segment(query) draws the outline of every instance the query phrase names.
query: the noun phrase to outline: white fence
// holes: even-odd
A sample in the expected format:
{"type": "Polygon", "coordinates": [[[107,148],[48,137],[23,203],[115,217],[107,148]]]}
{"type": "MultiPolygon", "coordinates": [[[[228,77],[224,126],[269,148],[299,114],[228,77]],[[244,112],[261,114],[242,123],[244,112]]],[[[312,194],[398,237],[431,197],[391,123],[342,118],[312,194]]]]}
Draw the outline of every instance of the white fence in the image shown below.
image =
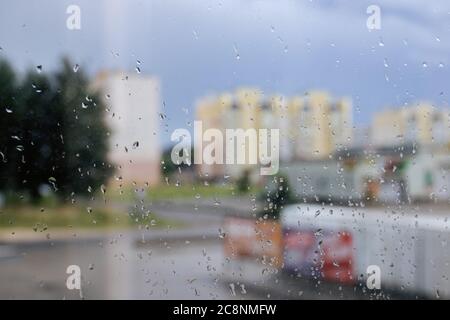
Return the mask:
{"type": "MultiPolygon", "coordinates": [[[[381,270],[381,289],[386,288],[431,297],[450,298],[450,237],[449,222],[445,214],[437,215],[427,212],[414,211],[410,212],[369,208],[325,206],[306,204],[288,206],[283,211],[281,220],[284,234],[301,234],[308,233],[313,234],[318,240],[312,249],[317,253],[324,249],[318,239],[325,234],[337,234],[347,233],[351,235],[351,271],[353,279],[366,282],[367,277],[367,268],[372,265],[377,265],[381,270]]],[[[295,266],[304,273],[309,269],[304,267],[309,263],[304,256],[290,255],[285,246],[285,265],[295,266]]],[[[337,271],[339,271],[339,263],[333,263],[337,271]]],[[[339,246],[332,246],[333,250],[339,250],[339,246]]]]}

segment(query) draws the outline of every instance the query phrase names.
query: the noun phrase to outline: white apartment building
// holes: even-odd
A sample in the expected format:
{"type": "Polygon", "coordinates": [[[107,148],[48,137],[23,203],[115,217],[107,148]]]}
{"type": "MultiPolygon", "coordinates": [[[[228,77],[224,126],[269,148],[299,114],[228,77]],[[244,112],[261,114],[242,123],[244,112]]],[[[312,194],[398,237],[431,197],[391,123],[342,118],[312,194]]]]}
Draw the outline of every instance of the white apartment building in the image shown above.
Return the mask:
{"type": "Polygon", "coordinates": [[[110,147],[109,160],[117,166],[116,178],[125,183],[148,183],[155,186],[160,180],[160,172],[161,150],[159,139],[159,124],[160,84],[157,78],[134,73],[116,72],[100,72],[95,79],[93,87],[101,92],[107,109],[106,120],[111,131],[110,136],[110,147]]]}

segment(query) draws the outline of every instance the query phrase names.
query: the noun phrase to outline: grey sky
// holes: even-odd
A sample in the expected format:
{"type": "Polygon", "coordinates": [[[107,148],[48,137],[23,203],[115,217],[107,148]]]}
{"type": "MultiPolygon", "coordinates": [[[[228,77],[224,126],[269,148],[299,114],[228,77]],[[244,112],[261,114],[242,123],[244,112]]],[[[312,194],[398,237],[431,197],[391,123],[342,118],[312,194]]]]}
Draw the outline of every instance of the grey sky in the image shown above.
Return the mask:
{"type": "MultiPolygon", "coordinates": [[[[265,93],[302,94],[311,89],[325,89],[336,95],[352,96],[354,103],[356,124],[367,124],[375,110],[390,105],[398,106],[420,100],[428,100],[439,106],[446,106],[448,99],[450,36],[450,3],[446,0],[422,1],[404,0],[378,1],[260,0],[194,1],[180,0],[140,1],[134,0],[67,1],[51,0],[3,0],[0,5],[0,57],[5,56],[21,70],[40,64],[45,71],[54,69],[62,55],[67,55],[92,75],[100,69],[115,68],[134,70],[137,60],[141,61],[142,72],[158,76],[161,80],[165,112],[168,116],[161,125],[168,125],[169,132],[178,127],[187,127],[187,122],[192,120],[192,113],[187,115],[181,109],[188,108],[192,111],[196,99],[211,93],[232,90],[240,86],[260,87],[265,93]],[[66,28],[66,9],[69,4],[78,4],[81,8],[82,30],[72,32],[66,28]],[[382,30],[370,31],[366,28],[367,8],[371,3],[381,6],[382,30]]],[[[162,133],[163,143],[169,141],[170,133],[162,133]]]]}

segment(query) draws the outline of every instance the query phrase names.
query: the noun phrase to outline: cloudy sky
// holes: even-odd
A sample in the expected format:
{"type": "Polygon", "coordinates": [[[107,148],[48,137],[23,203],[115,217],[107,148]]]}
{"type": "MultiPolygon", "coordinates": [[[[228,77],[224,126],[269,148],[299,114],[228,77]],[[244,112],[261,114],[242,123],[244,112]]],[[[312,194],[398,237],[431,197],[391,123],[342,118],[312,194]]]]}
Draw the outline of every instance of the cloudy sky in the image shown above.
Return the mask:
{"type": "MultiPolygon", "coordinates": [[[[446,0],[383,0],[365,1],[343,0],[149,0],[145,1],[129,0],[2,0],[0,6],[0,57],[6,57],[21,71],[41,64],[44,70],[50,71],[56,68],[62,55],[66,55],[92,75],[102,69],[122,69],[134,71],[138,59],[142,73],[156,76],[161,80],[164,111],[168,117],[162,120],[162,128],[170,132],[175,128],[188,126],[196,99],[206,95],[231,90],[241,86],[258,87],[266,93],[301,94],[313,89],[325,89],[336,95],[352,96],[355,122],[359,125],[368,124],[375,110],[389,106],[401,106],[425,99],[440,107],[448,106],[450,71],[450,2],[446,0]],[[81,9],[81,30],[71,31],[66,28],[66,7],[76,3],[81,9]],[[369,31],[366,26],[367,7],[373,4],[381,7],[381,30],[369,31]],[[186,115],[184,108],[192,112],[186,115]]],[[[162,140],[166,143],[171,135],[163,133],[162,140]]]]}

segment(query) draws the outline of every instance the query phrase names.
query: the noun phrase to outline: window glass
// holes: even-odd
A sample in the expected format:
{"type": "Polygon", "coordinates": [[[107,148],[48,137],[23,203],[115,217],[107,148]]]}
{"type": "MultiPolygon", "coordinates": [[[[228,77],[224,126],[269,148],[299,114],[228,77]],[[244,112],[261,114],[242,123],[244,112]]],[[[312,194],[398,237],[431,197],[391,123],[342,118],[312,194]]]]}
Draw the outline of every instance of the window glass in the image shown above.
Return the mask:
{"type": "Polygon", "coordinates": [[[221,1],[55,0],[3,0],[0,5],[0,299],[357,299],[450,298],[449,268],[450,162],[450,108],[448,104],[450,3],[445,0],[350,1],[338,0],[221,1]]]}

